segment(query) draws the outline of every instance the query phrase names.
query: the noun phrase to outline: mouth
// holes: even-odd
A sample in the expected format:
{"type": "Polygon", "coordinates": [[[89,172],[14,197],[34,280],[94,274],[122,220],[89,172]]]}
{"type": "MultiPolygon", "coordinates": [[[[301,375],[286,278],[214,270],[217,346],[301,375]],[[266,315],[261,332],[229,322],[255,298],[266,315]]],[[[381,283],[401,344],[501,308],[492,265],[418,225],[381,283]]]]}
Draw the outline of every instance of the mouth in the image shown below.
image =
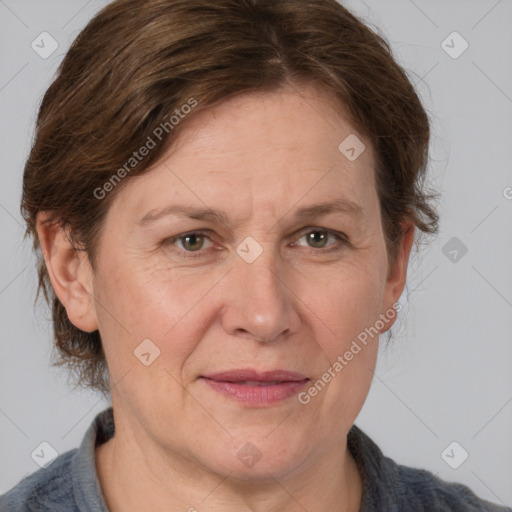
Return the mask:
{"type": "Polygon", "coordinates": [[[298,393],[301,389],[310,379],[302,374],[285,370],[259,371],[248,369],[238,369],[201,376],[201,379],[212,389],[218,393],[247,406],[269,406],[283,401],[298,393]]]}

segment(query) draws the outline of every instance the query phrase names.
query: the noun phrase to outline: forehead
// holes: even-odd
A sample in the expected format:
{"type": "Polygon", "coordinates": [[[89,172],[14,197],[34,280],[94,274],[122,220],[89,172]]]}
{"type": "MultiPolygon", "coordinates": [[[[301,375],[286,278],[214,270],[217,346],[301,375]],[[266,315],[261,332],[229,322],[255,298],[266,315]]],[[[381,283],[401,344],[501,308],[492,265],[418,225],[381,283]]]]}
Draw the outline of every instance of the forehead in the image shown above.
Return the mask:
{"type": "MultiPolygon", "coordinates": [[[[253,154],[263,155],[270,152],[293,150],[302,157],[309,155],[311,160],[322,158],[334,158],[339,156],[339,144],[350,135],[355,135],[357,130],[352,124],[347,110],[334,96],[318,85],[310,84],[299,88],[285,87],[276,91],[244,94],[226,101],[200,114],[188,122],[173,145],[172,153],[195,153],[195,158],[211,160],[213,158],[239,155],[246,158],[253,154]]],[[[259,167],[264,170],[264,160],[259,167]]],[[[363,135],[357,134],[359,139],[364,139],[363,135]]]]}
{"type": "Polygon", "coordinates": [[[163,159],[152,170],[134,179],[122,192],[124,206],[140,212],[151,207],[168,207],[174,202],[188,203],[197,207],[227,210],[235,208],[242,217],[244,209],[249,216],[256,207],[273,210],[277,216],[296,205],[317,204],[321,200],[335,200],[343,196],[368,208],[375,197],[373,162],[373,149],[368,140],[356,131],[332,97],[317,87],[311,86],[298,90],[288,89],[267,93],[241,95],[200,113],[187,123],[163,159]],[[344,152],[347,140],[353,145],[354,139],[361,144],[354,149],[363,152],[355,159],[349,159],[344,152]]]}

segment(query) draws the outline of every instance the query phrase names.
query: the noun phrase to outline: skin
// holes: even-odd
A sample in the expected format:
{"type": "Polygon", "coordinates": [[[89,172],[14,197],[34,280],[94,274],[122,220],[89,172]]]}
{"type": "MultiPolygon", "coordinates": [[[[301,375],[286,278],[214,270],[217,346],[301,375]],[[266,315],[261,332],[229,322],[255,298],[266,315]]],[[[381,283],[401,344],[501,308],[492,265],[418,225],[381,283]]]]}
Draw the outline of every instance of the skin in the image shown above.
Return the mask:
{"type": "MultiPolygon", "coordinates": [[[[363,483],[345,439],[368,394],[378,353],[377,335],[306,406],[294,396],[268,407],[247,407],[213,390],[199,376],[232,368],[281,369],[303,373],[314,382],[347,350],[359,333],[370,327],[398,301],[404,287],[415,227],[404,222],[404,237],[394,266],[388,260],[374,179],[374,154],[370,142],[358,134],[367,149],[352,163],[337,148],[348,135],[358,133],[346,119],[333,115],[333,99],[316,86],[302,86],[259,95],[247,94],[225,102],[192,118],[162,161],[144,175],[130,179],[114,199],[101,231],[94,270],[83,252],[74,252],[60,227],[44,224],[45,214],[41,213],[38,231],[54,289],[75,326],[86,331],[100,330],[111,377],[116,433],[112,440],[96,448],[96,463],[105,498],[111,511],[298,511],[359,511],[363,483]],[[177,203],[226,211],[227,223],[170,215],[139,226],[142,217],[177,203]],[[363,208],[359,216],[341,212],[296,221],[293,215],[298,208],[339,198],[349,199],[363,208]],[[150,366],[143,365],[132,353],[142,340],[150,338],[161,352],[150,366]],[[250,235],[264,251],[253,263],[247,263],[235,250],[250,235]],[[249,441],[261,452],[261,459],[251,468],[241,463],[236,452],[249,441]],[[174,238],[192,230],[209,230],[202,239],[174,238]],[[331,230],[346,234],[348,244],[325,232],[331,230]],[[317,243],[310,241],[311,232],[317,233],[317,243]]],[[[394,324],[392,319],[379,331],[384,332],[394,324]]]]}

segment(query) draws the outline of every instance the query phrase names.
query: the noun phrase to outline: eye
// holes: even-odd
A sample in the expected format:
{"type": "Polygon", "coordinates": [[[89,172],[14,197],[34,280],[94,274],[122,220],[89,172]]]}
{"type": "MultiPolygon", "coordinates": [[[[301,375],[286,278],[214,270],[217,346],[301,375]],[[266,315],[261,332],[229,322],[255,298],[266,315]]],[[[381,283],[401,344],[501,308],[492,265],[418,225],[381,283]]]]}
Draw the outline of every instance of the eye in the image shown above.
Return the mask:
{"type": "MultiPolygon", "coordinates": [[[[300,246],[304,245],[298,241],[305,239],[307,245],[318,253],[324,253],[342,250],[346,246],[350,244],[348,238],[342,233],[331,230],[319,228],[307,228],[308,230],[301,235],[291,246],[300,246]],[[328,244],[329,238],[334,239],[334,243],[328,244]]],[[[167,246],[173,246],[182,257],[195,258],[205,256],[206,250],[214,247],[211,238],[203,231],[192,231],[167,239],[163,243],[167,246]]]]}
{"type": "Polygon", "coordinates": [[[205,245],[206,241],[209,241],[210,245],[212,243],[209,237],[203,232],[196,231],[183,234],[168,240],[166,243],[174,245],[181,249],[185,252],[198,252],[211,246],[206,245],[206,248],[205,245]]]}
{"type": "MultiPolygon", "coordinates": [[[[344,245],[348,244],[347,236],[342,233],[330,230],[317,228],[309,228],[309,230],[300,236],[298,240],[305,239],[309,247],[316,249],[320,249],[320,252],[329,252],[335,250],[340,250],[344,245]],[[328,244],[328,243],[329,238],[337,240],[340,243],[328,244]],[[325,251],[321,251],[322,248],[325,251]]],[[[302,245],[297,242],[291,245],[302,245]]]]}

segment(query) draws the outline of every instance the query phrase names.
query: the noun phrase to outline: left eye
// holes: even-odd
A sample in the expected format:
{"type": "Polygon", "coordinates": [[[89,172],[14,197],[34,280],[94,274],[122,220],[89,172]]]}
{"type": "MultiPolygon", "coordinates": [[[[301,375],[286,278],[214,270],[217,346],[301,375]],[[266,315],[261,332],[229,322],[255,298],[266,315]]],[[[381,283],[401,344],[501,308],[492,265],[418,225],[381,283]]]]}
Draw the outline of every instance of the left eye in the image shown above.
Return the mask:
{"type": "MultiPolygon", "coordinates": [[[[305,238],[308,245],[313,248],[320,249],[324,249],[330,246],[326,244],[330,236],[339,241],[343,241],[344,239],[342,235],[329,230],[321,229],[312,229],[300,236],[299,240],[305,238]]],[[[297,243],[293,244],[297,246],[297,243]]],[[[336,244],[330,244],[331,246],[336,244]]]]}

